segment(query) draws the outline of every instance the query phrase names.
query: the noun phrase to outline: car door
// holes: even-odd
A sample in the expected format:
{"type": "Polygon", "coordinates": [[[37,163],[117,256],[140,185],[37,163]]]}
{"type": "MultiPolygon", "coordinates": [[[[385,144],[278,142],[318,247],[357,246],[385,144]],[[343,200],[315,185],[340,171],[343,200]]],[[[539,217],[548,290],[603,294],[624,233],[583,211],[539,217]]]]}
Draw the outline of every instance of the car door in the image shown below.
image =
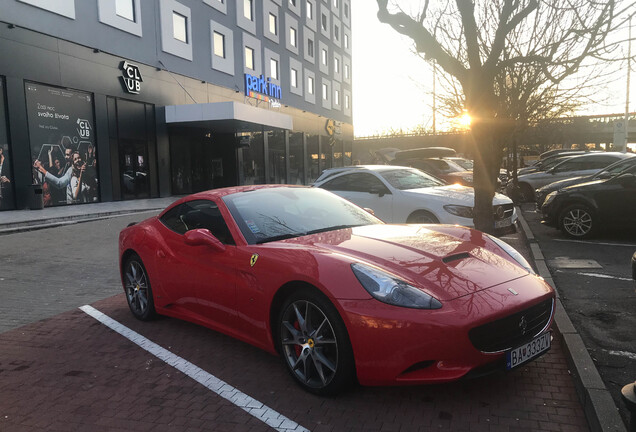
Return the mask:
{"type": "Polygon", "coordinates": [[[207,200],[193,200],[176,207],[174,217],[181,224],[172,236],[166,236],[168,249],[165,253],[164,261],[170,272],[166,272],[173,293],[179,300],[180,304],[201,319],[217,326],[232,328],[236,325],[236,249],[234,241],[215,202],[207,200]],[[186,244],[185,233],[197,229],[208,229],[225,247],[225,251],[218,251],[206,245],[193,246],[186,244]]]}
{"type": "Polygon", "coordinates": [[[608,180],[603,184],[603,188],[598,190],[596,199],[600,214],[604,225],[609,226],[617,225],[626,226],[633,226],[636,219],[636,166],[618,176],[608,180]]]}
{"type": "Polygon", "coordinates": [[[393,195],[387,186],[377,177],[371,173],[357,173],[349,173],[341,175],[323,184],[320,187],[330,191],[346,199],[363,208],[369,208],[373,210],[376,217],[386,222],[393,222],[393,195]]]}

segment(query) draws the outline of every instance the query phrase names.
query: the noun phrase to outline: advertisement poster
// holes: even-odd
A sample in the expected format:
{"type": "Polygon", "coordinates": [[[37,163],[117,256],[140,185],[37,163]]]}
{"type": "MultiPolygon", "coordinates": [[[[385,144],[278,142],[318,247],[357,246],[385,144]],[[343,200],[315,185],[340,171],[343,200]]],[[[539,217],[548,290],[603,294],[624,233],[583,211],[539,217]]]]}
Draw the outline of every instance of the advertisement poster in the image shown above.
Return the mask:
{"type": "Polygon", "coordinates": [[[98,182],[94,128],[94,111],[92,94],[84,92],[31,83],[27,83],[25,87],[31,152],[33,165],[33,182],[42,185],[44,205],[46,207],[99,201],[98,182]]]}
{"type": "Polygon", "coordinates": [[[7,119],[6,112],[4,83],[0,77],[0,210],[8,210],[14,208],[13,186],[13,174],[11,170],[11,156],[8,141],[7,119]]]}

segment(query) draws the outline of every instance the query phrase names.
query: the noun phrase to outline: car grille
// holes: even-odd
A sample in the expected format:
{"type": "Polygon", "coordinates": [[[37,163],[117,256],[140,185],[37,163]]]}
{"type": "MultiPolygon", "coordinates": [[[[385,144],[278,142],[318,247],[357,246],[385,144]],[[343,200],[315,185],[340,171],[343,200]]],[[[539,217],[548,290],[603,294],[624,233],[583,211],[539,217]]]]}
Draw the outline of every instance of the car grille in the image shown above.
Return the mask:
{"type": "Polygon", "coordinates": [[[551,319],[554,300],[550,299],[517,313],[472,329],[469,332],[469,337],[474,347],[483,352],[497,352],[506,350],[520,345],[531,340],[542,331],[546,328],[551,319]]]}
{"type": "Polygon", "coordinates": [[[508,204],[498,205],[493,207],[494,215],[494,219],[496,220],[500,220],[511,217],[513,213],[514,207],[514,205],[515,204],[512,203],[508,204]]]}

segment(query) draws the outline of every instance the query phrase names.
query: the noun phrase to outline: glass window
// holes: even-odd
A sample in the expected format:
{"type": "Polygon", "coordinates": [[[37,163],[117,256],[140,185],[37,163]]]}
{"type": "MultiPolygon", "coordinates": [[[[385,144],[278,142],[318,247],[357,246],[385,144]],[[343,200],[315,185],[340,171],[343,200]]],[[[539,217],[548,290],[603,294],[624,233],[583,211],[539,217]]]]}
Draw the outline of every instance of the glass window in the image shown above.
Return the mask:
{"type": "Polygon", "coordinates": [[[291,27],[289,29],[290,44],[294,47],[297,47],[297,33],[295,28],[291,27]]]}
{"type": "Polygon", "coordinates": [[[349,39],[348,34],[345,33],[344,36],[344,45],[347,50],[349,47],[349,39]]]}
{"type": "Polygon", "coordinates": [[[344,5],[344,14],[346,18],[349,18],[349,5],[350,4],[346,3],[344,5]]]}
{"type": "Polygon", "coordinates": [[[320,174],[321,166],[320,162],[319,143],[319,135],[307,135],[307,141],[308,167],[308,174],[309,178],[307,180],[308,184],[314,183],[320,174]]]}
{"type": "Polygon", "coordinates": [[[251,21],[253,21],[253,0],[243,0],[244,13],[244,17],[251,21]]]}
{"type": "Polygon", "coordinates": [[[379,190],[385,190],[387,189],[380,179],[379,179],[372,174],[366,173],[353,173],[339,176],[321,186],[323,188],[329,190],[336,191],[369,192],[379,190]]]}
{"type": "Polygon", "coordinates": [[[380,175],[393,187],[400,190],[405,190],[441,186],[445,184],[437,179],[421,171],[413,169],[397,169],[395,170],[381,172],[380,175]]]}
{"type": "Polygon", "coordinates": [[[322,49],[321,52],[321,60],[323,65],[327,65],[328,63],[328,58],[327,51],[326,49],[322,49]]]}
{"type": "Polygon", "coordinates": [[[308,39],[307,50],[308,55],[313,58],[314,56],[314,42],[312,39],[308,39]]]}
{"type": "Polygon", "coordinates": [[[270,58],[270,70],[271,78],[277,80],[279,75],[278,72],[278,62],[277,60],[272,58],[271,60],[270,58]]]}
{"type": "Polygon", "coordinates": [[[334,95],[334,102],[336,105],[340,105],[340,92],[337,90],[335,90],[334,95]]]}
{"type": "Polygon", "coordinates": [[[115,11],[118,16],[122,17],[131,21],[135,22],[134,0],[116,0],[115,5],[115,11]]]}
{"type": "Polygon", "coordinates": [[[285,134],[284,130],[277,129],[279,130],[268,131],[268,162],[269,166],[268,175],[269,177],[267,182],[271,184],[282,184],[286,183],[286,170],[285,147],[285,134]]]}
{"type": "Polygon", "coordinates": [[[345,95],[345,108],[348,109],[350,108],[350,99],[348,95],[345,95]]]}
{"type": "Polygon", "coordinates": [[[328,94],[329,92],[327,84],[322,84],[322,97],[324,100],[328,100],[328,94]]]}
{"type": "Polygon", "coordinates": [[[254,50],[251,48],[246,46],[245,49],[245,66],[250,69],[254,70],[254,50]]]}
{"type": "Polygon", "coordinates": [[[339,6],[339,0],[333,0],[333,3],[334,7],[338,8],[339,6]]]}
{"type": "Polygon", "coordinates": [[[312,77],[308,77],[308,83],[307,90],[309,94],[314,94],[314,78],[312,77]]]}
{"type": "Polygon", "coordinates": [[[207,229],[220,241],[225,244],[235,244],[231,234],[226,224],[218,207],[214,202],[207,200],[194,200],[182,204],[165,213],[160,220],[166,227],[175,232],[182,235],[191,230],[198,229],[207,229]]]}
{"type": "Polygon", "coordinates": [[[264,168],[264,147],[263,132],[253,132],[248,134],[250,139],[250,145],[239,150],[242,154],[242,163],[239,174],[240,185],[248,185],[263,184],[266,182],[264,168]]]}
{"type": "Polygon", "coordinates": [[[219,57],[225,58],[225,36],[222,34],[215,31],[213,36],[214,40],[214,54],[219,57]]]}
{"type": "MultiPolygon", "coordinates": [[[[9,210],[14,208],[13,177],[11,162],[12,156],[9,148],[8,137],[7,118],[6,113],[4,83],[3,78],[0,76],[0,210],[9,210]]],[[[61,164],[62,158],[59,163],[61,164]]]]}
{"type": "Polygon", "coordinates": [[[344,71],[344,75],[347,80],[350,76],[349,64],[345,64],[344,71]]]}
{"type": "Polygon", "coordinates": [[[304,179],[304,167],[305,163],[303,149],[303,132],[297,132],[295,133],[290,133],[289,140],[289,166],[290,170],[289,174],[290,184],[300,185],[305,184],[304,179]]]}
{"type": "Polygon", "coordinates": [[[272,34],[276,35],[278,34],[277,27],[277,18],[275,14],[269,13],[269,30],[272,34]]]}
{"type": "Polygon", "coordinates": [[[313,5],[311,1],[307,0],[306,3],[306,11],[307,17],[309,20],[313,20],[313,5]]]}
{"type": "Polygon", "coordinates": [[[174,38],[178,40],[186,43],[188,42],[187,37],[187,18],[179,13],[173,11],[173,34],[174,38]]]}
{"type": "Polygon", "coordinates": [[[338,58],[334,58],[334,69],[335,73],[339,73],[340,71],[340,60],[338,58]]]}
{"type": "Polygon", "coordinates": [[[294,7],[296,7],[297,3],[297,0],[289,0],[290,5],[294,7]]]}
{"type": "Polygon", "coordinates": [[[322,29],[326,31],[327,29],[327,17],[323,12],[321,15],[321,23],[322,29]]]}
{"type": "Polygon", "coordinates": [[[338,25],[335,25],[334,28],[334,37],[337,42],[339,39],[339,34],[340,34],[338,25]]]}
{"type": "Polygon", "coordinates": [[[298,86],[298,72],[296,69],[292,68],[291,67],[290,82],[291,86],[295,88],[299,87],[298,86]]]}

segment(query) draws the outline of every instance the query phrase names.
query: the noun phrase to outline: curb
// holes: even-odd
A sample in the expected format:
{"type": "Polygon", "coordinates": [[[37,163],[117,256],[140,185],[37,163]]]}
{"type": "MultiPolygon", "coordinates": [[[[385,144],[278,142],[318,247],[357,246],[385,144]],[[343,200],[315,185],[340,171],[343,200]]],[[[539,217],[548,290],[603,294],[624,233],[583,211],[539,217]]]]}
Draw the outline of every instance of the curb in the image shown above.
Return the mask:
{"type": "Polygon", "coordinates": [[[596,432],[628,432],[610,393],[603,382],[597,369],[583,342],[582,338],[573,325],[561,301],[560,296],[541,250],[529,226],[523,217],[521,208],[517,207],[520,222],[530,248],[531,254],[538,273],[555,290],[557,299],[556,303],[555,324],[565,348],[565,352],[574,380],[577,393],[582,404],[591,431],[596,432]]]}
{"type": "Polygon", "coordinates": [[[50,228],[74,224],[108,219],[118,217],[159,211],[161,209],[143,209],[141,210],[126,210],[107,212],[92,213],[80,215],[38,219],[25,222],[19,222],[0,225],[0,235],[11,234],[50,228]]]}

